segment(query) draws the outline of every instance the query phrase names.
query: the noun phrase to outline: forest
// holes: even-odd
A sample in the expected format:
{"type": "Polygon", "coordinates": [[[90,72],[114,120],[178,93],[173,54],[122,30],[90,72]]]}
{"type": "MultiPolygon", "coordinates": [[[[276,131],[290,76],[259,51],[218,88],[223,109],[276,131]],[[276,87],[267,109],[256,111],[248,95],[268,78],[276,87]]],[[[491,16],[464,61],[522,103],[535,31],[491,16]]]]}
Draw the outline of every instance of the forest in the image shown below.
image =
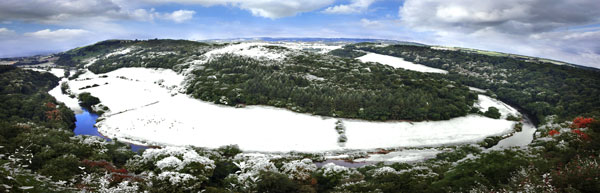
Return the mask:
{"type": "Polygon", "coordinates": [[[240,105],[266,105],[286,108],[298,112],[337,117],[352,118],[383,121],[388,120],[443,120],[466,115],[471,109],[478,96],[470,91],[467,87],[447,81],[433,78],[427,74],[397,69],[384,65],[372,63],[367,64],[354,60],[307,53],[302,55],[291,56],[280,62],[261,61],[250,58],[231,55],[225,55],[211,60],[200,69],[193,71],[195,79],[188,83],[187,93],[202,100],[233,106],[240,105]]]}
{"type": "Polygon", "coordinates": [[[438,75],[442,78],[466,85],[490,91],[500,100],[519,107],[542,122],[546,116],[557,114],[561,120],[569,120],[579,115],[600,115],[600,100],[597,99],[600,94],[600,70],[566,65],[561,65],[533,60],[529,61],[521,58],[480,54],[461,51],[433,49],[429,46],[396,45],[380,46],[369,43],[359,43],[346,46],[332,53],[344,57],[359,55],[364,51],[400,57],[408,61],[449,71],[449,75],[438,75]]]}
{"type": "Polygon", "coordinates": [[[205,52],[199,51],[221,45],[211,45],[194,41],[178,40],[156,40],[108,40],[99,42],[95,44],[74,49],[64,52],[55,55],[60,57],[55,63],[62,66],[81,68],[88,62],[90,58],[98,57],[102,58],[88,67],[93,73],[104,73],[124,67],[144,67],[167,68],[172,68],[174,65],[182,62],[180,59],[192,56],[199,56],[205,52]],[[124,54],[118,54],[111,56],[105,56],[116,49],[125,49],[130,47],[135,54],[130,55],[124,54]]]}

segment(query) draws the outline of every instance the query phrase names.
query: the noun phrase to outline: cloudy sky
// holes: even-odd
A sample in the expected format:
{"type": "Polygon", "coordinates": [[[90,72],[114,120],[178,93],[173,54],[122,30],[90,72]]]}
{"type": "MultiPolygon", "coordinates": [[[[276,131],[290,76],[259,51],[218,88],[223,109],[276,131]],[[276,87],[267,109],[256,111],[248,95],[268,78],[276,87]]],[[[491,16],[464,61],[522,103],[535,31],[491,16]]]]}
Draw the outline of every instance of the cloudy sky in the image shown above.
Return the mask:
{"type": "Polygon", "coordinates": [[[197,40],[248,37],[332,37],[388,39],[410,41],[438,45],[466,47],[544,57],[600,68],[600,3],[596,0],[509,0],[495,1],[473,0],[285,0],[1,0],[0,5],[0,57],[21,56],[57,52],[107,39],[136,39],[165,38],[197,40]]]}

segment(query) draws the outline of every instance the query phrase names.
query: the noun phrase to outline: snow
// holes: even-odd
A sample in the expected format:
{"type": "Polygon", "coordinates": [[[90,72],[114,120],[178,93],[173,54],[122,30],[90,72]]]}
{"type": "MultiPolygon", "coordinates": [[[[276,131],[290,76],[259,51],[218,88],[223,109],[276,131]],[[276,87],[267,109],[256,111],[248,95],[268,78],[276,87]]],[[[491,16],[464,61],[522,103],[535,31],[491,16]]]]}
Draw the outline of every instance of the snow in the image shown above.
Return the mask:
{"type": "MultiPolygon", "coordinates": [[[[88,58],[90,59],[85,59],[84,62],[85,63],[84,66],[85,67],[87,68],[88,67],[95,63],[98,59],[99,58],[88,58]]],[[[75,73],[70,73],[73,74],[75,73]]]]}
{"type": "MultiPolygon", "coordinates": [[[[171,70],[136,68],[124,68],[105,74],[109,77],[104,78],[87,71],[80,79],[68,81],[73,93],[89,92],[100,99],[102,104],[110,108],[110,112],[105,113],[97,126],[103,135],[123,141],[139,144],[185,146],[189,145],[201,147],[216,148],[226,145],[237,144],[243,151],[286,152],[291,151],[312,152],[358,150],[394,147],[415,147],[474,142],[493,135],[500,135],[510,132],[515,122],[488,118],[478,115],[470,115],[445,121],[403,122],[374,122],[359,120],[342,119],[346,128],[347,141],[344,148],[338,145],[338,134],[334,128],[337,119],[298,113],[283,109],[264,106],[251,106],[243,108],[228,107],[198,100],[177,92],[184,78],[171,70]],[[80,88],[97,83],[99,86],[81,90],[80,88]]],[[[60,93],[60,88],[50,91],[61,102],[72,100],[60,93]]]]}
{"type": "MultiPolygon", "coordinates": [[[[132,51],[132,48],[131,47],[127,47],[127,48],[116,49],[114,52],[106,54],[106,58],[117,55],[123,55],[128,53],[132,51]]],[[[92,61],[91,63],[93,63],[92,61]]]]}
{"type": "Polygon", "coordinates": [[[373,53],[367,53],[366,55],[356,58],[359,60],[363,62],[376,62],[394,67],[395,68],[402,68],[408,70],[421,72],[432,73],[438,73],[447,74],[448,72],[444,70],[433,68],[419,64],[417,64],[410,62],[404,60],[404,59],[396,57],[385,55],[373,53]]]}
{"type": "Polygon", "coordinates": [[[321,173],[322,171],[323,176],[327,177],[334,176],[341,176],[344,178],[348,178],[353,175],[359,173],[356,171],[346,167],[337,165],[333,163],[328,163],[324,165],[319,169],[321,173]]]}
{"type": "Polygon", "coordinates": [[[317,53],[325,54],[333,50],[342,48],[344,46],[342,45],[329,45],[321,43],[300,42],[284,42],[280,44],[275,44],[292,49],[299,50],[307,50],[311,51],[312,50],[317,51],[317,53]]]}
{"type": "Polygon", "coordinates": [[[478,97],[478,102],[473,105],[478,108],[483,112],[487,111],[489,107],[496,107],[499,111],[501,114],[501,119],[505,119],[510,115],[516,116],[521,114],[516,109],[498,100],[485,95],[479,94],[478,97]]]}
{"type": "Polygon", "coordinates": [[[275,44],[261,43],[241,43],[237,44],[234,44],[226,46],[225,47],[213,50],[203,54],[209,58],[215,55],[220,55],[228,53],[255,58],[257,59],[264,58],[272,60],[280,60],[285,57],[285,53],[266,48],[263,46],[273,45],[275,44]]]}
{"type": "Polygon", "coordinates": [[[469,90],[481,93],[486,93],[486,91],[485,90],[473,87],[469,87],[468,86],[469,90]]]}
{"type": "Polygon", "coordinates": [[[75,114],[78,114],[83,112],[77,98],[72,98],[62,93],[61,88],[62,84],[68,84],[68,79],[64,78],[63,78],[59,84],[59,85],[54,88],[48,92],[51,96],[55,97],[57,101],[65,103],[66,106],[73,110],[75,114]]]}
{"type": "Polygon", "coordinates": [[[56,76],[57,77],[62,78],[64,75],[65,70],[61,68],[52,68],[49,70],[44,69],[40,68],[34,68],[24,67],[23,69],[35,71],[42,72],[47,72],[52,74],[56,76]]]}
{"type": "MultiPolygon", "coordinates": [[[[94,96],[100,98],[102,104],[110,108],[111,112],[116,113],[139,108],[167,98],[171,98],[171,92],[175,91],[179,84],[183,81],[183,77],[179,76],[173,70],[157,69],[135,68],[123,68],[105,74],[108,78],[98,78],[102,75],[96,75],[88,71],[80,76],[77,80],[68,82],[71,90],[75,95],[84,92],[89,92],[94,96]],[[85,89],[81,89],[95,84],[100,86],[85,89]],[[157,84],[161,82],[162,86],[157,84]]],[[[58,91],[60,94],[60,87],[58,91]]]]}
{"type": "Polygon", "coordinates": [[[183,166],[182,162],[179,158],[172,156],[168,156],[170,157],[163,158],[163,159],[156,162],[156,165],[159,169],[163,170],[171,168],[177,168],[177,170],[179,170],[184,167],[183,166]]]}
{"type": "Polygon", "coordinates": [[[324,81],[325,79],[321,77],[316,76],[311,74],[307,74],[304,76],[307,80],[316,81],[324,81]]]}
{"type": "Polygon", "coordinates": [[[379,148],[410,147],[439,146],[447,144],[454,144],[476,142],[482,140],[488,136],[499,135],[505,134],[510,132],[515,122],[499,119],[493,119],[478,115],[473,114],[463,117],[459,117],[443,121],[427,121],[410,123],[408,122],[374,122],[355,120],[345,120],[347,141],[345,147],[349,149],[372,149],[379,148]]]}
{"type": "Polygon", "coordinates": [[[388,174],[396,174],[400,173],[395,170],[395,169],[388,166],[385,166],[374,170],[373,172],[373,176],[375,177],[388,174]]]}
{"type": "Polygon", "coordinates": [[[197,178],[191,175],[186,173],[172,172],[166,171],[168,172],[163,172],[158,175],[158,179],[161,180],[168,180],[171,184],[176,185],[182,185],[190,181],[195,181],[198,179],[197,178]]]}
{"type": "Polygon", "coordinates": [[[50,71],[47,72],[49,72],[57,77],[62,78],[60,77],[64,77],[65,70],[61,68],[51,68],[50,71]]]}
{"type": "Polygon", "coordinates": [[[282,173],[287,174],[290,179],[298,180],[302,181],[303,180],[308,180],[311,178],[311,174],[315,171],[317,170],[317,166],[313,163],[311,159],[305,158],[306,159],[298,160],[294,160],[283,164],[282,168],[281,166],[282,173]]]}
{"type": "Polygon", "coordinates": [[[277,167],[270,161],[271,155],[261,154],[238,154],[234,159],[234,163],[240,170],[234,174],[230,174],[227,178],[232,178],[236,180],[236,183],[245,189],[252,187],[260,180],[259,175],[261,171],[274,172],[278,172],[277,167]]]}
{"type": "Polygon", "coordinates": [[[441,150],[430,148],[432,149],[409,149],[392,152],[385,154],[373,154],[366,158],[355,159],[354,162],[414,162],[432,158],[434,158],[437,154],[442,152],[441,150]]]}
{"type": "Polygon", "coordinates": [[[190,74],[193,70],[205,68],[202,65],[206,63],[212,59],[216,58],[225,54],[231,54],[253,58],[258,59],[265,59],[278,61],[282,61],[287,53],[286,51],[271,49],[266,48],[265,46],[278,46],[275,44],[264,43],[258,42],[245,42],[241,43],[231,44],[220,48],[214,49],[203,54],[201,58],[183,64],[189,64],[192,66],[186,70],[183,74],[190,74]]]}

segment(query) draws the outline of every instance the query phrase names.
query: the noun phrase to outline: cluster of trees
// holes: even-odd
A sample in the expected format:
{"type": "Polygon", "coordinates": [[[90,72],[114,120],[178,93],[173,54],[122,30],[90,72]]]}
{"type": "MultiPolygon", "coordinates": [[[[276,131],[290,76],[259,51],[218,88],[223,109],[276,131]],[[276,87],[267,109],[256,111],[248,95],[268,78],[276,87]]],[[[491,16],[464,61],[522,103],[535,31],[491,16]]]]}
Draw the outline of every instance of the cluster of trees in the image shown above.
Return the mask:
{"type": "Polygon", "coordinates": [[[373,63],[365,64],[356,60],[312,54],[291,56],[282,62],[269,62],[233,55],[225,55],[214,59],[203,65],[203,69],[195,70],[196,78],[190,81],[187,92],[197,98],[207,101],[234,106],[239,104],[252,105],[262,104],[286,108],[299,112],[305,112],[320,115],[373,120],[441,120],[466,115],[471,108],[477,96],[469,91],[467,87],[444,80],[435,79],[424,73],[407,71],[373,63]]]}
{"type": "Polygon", "coordinates": [[[142,41],[134,40],[109,40],[96,43],[92,45],[74,49],[56,55],[60,57],[55,63],[58,65],[82,68],[85,61],[94,58],[98,60],[88,67],[93,73],[103,73],[112,71],[122,67],[143,67],[172,68],[174,65],[183,62],[179,59],[184,59],[190,56],[203,54],[205,49],[214,46],[222,46],[220,45],[213,45],[199,42],[182,40],[162,40],[155,39],[142,41]],[[127,48],[134,49],[135,54],[130,56],[126,54],[118,54],[106,57],[106,55],[120,49],[125,49],[127,48]],[[161,53],[168,53],[164,54],[153,55],[153,53],[161,53]]]}
{"type": "Polygon", "coordinates": [[[96,97],[87,92],[83,92],[78,95],[79,104],[83,107],[90,109],[92,109],[92,106],[100,103],[100,102],[99,98],[96,97]]]}
{"type": "Polygon", "coordinates": [[[47,91],[58,84],[58,78],[49,73],[44,73],[16,68],[12,66],[0,66],[0,120],[15,122],[37,121],[44,122],[46,126],[53,127],[63,126],[66,128],[74,128],[74,124],[69,122],[75,119],[70,110],[64,106],[55,107],[44,105],[50,103],[56,104],[55,99],[48,94],[47,91]],[[60,112],[61,121],[49,119],[47,115],[47,111],[60,112]]]}
{"type": "Polygon", "coordinates": [[[433,49],[427,46],[393,45],[383,47],[366,44],[358,44],[345,47],[345,52],[356,52],[360,50],[401,57],[408,61],[447,70],[451,73],[439,77],[482,89],[491,90],[499,99],[512,105],[516,105],[536,118],[542,120],[546,116],[556,114],[562,120],[568,120],[578,115],[595,115],[600,114],[600,100],[596,100],[600,93],[600,71],[593,69],[554,64],[520,58],[505,56],[497,56],[458,51],[433,49]]]}

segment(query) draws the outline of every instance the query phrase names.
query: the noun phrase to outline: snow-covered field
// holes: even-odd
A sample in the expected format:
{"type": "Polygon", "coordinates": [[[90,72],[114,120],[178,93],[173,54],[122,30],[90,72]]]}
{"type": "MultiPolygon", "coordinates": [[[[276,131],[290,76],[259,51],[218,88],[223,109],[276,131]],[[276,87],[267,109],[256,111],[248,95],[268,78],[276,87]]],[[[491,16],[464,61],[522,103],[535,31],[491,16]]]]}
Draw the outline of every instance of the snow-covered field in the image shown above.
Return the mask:
{"type": "Polygon", "coordinates": [[[501,114],[501,119],[505,119],[510,115],[517,116],[521,114],[514,108],[498,100],[485,95],[480,94],[479,93],[478,98],[479,99],[475,105],[477,107],[483,112],[488,111],[486,110],[490,107],[496,107],[499,111],[501,114]]]}
{"type": "Polygon", "coordinates": [[[61,77],[65,76],[64,75],[65,70],[61,68],[52,68],[49,70],[47,70],[43,68],[30,68],[26,67],[22,69],[24,69],[36,71],[43,72],[47,72],[52,74],[60,78],[61,77]]]}
{"type": "Polygon", "coordinates": [[[475,142],[483,139],[488,136],[505,134],[511,131],[515,122],[499,119],[493,119],[477,115],[466,115],[468,116],[455,118],[445,121],[429,121],[409,123],[410,122],[374,122],[355,120],[349,120],[344,122],[348,139],[346,143],[346,148],[353,149],[369,149],[380,148],[403,147],[414,147],[437,146],[448,144],[454,144],[475,142]]]}
{"type": "Polygon", "coordinates": [[[275,44],[263,43],[241,43],[229,45],[219,49],[215,49],[204,54],[206,56],[210,58],[215,55],[219,55],[228,53],[260,59],[260,58],[264,58],[274,60],[279,60],[285,57],[285,52],[274,52],[274,51],[264,47],[265,46],[273,45],[275,44]]]}
{"type": "MultiPolygon", "coordinates": [[[[353,149],[368,149],[394,147],[414,147],[475,142],[488,136],[505,134],[511,131],[515,122],[493,119],[477,115],[455,118],[447,121],[409,122],[373,122],[358,120],[341,119],[345,126],[348,139],[344,147],[339,147],[335,123],[339,119],[296,113],[288,110],[263,106],[251,106],[244,108],[236,108],[200,101],[178,92],[184,77],[171,70],[160,70],[141,68],[123,68],[106,74],[96,75],[90,72],[83,74],[78,79],[67,82],[73,93],[89,92],[100,99],[111,110],[102,116],[103,120],[98,123],[99,131],[109,137],[133,143],[185,146],[186,145],[214,148],[225,145],[238,144],[242,150],[272,152],[302,151],[307,152],[334,151],[353,149]],[[85,89],[84,88],[95,84],[99,86],[85,89]],[[108,76],[102,79],[102,75],[108,76]]],[[[50,92],[61,101],[71,103],[70,98],[65,98],[58,87],[50,92]]]]}
{"type": "Polygon", "coordinates": [[[446,71],[441,69],[433,68],[419,64],[417,64],[410,62],[404,60],[404,59],[392,56],[385,55],[373,53],[367,53],[366,55],[356,58],[359,60],[363,62],[376,62],[394,67],[395,68],[402,68],[407,70],[423,72],[432,73],[441,73],[445,74],[449,72],[446,71]]]}
{"type": "Polygon", "coordinates": [[[282,43],[276,45],[278,45],[286,47],[291,49],[302,50],[316,51],[323,54],[327,53],[333,50],[342,48],[342,45],[330,45],[319,43],[296,42],[284,42],[282,43]]]}
{"type": "Polygon", "coordinates": [[[56,98],[56,100],[65,103],[66,106],[73,110],[75,114],[78,114],[83,112],[78,102],[78,98],[70,98],[68,95],[62,94],[61,87],[61,85],[66,83],[69,79],[63,78],[59,84],[59,85],[49,91],[49,94],[56,98]]]}

